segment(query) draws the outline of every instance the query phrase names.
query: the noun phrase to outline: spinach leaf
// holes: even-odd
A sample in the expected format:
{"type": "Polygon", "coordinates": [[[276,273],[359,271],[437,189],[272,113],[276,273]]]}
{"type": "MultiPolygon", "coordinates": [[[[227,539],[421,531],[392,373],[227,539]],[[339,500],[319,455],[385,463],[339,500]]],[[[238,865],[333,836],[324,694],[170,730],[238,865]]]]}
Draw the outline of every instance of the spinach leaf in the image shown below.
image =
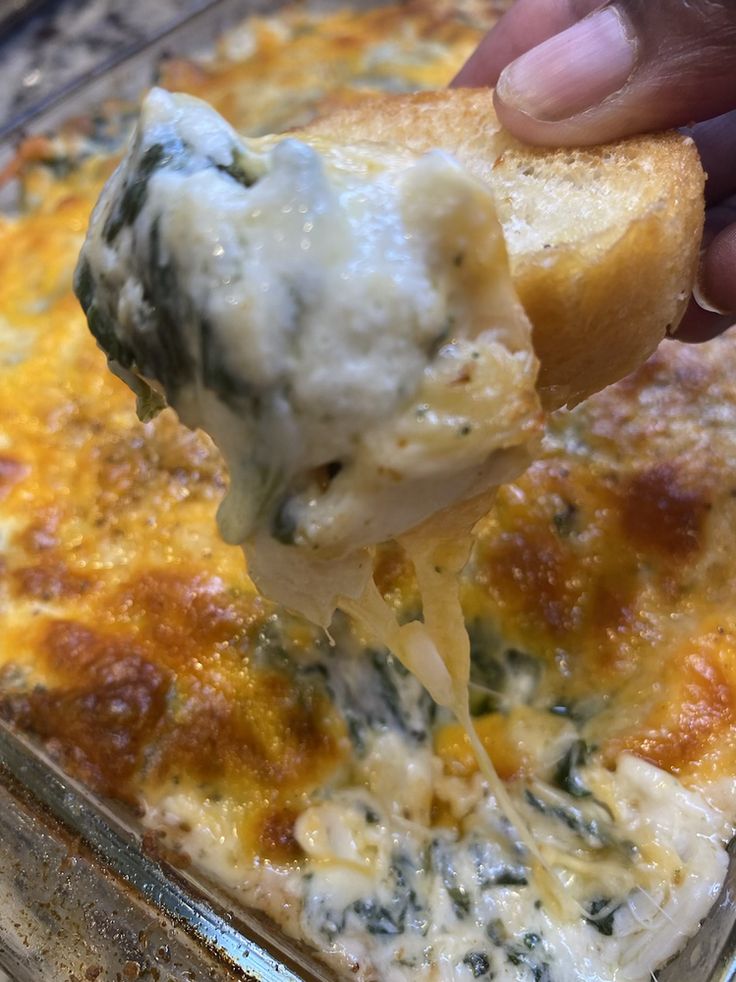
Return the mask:
{"type": "Polygon", "coordinates": [[[95,282],[89,262],[82,258],[75,272],[73,285],[75,294],[85,314],[87,314],[94,300],[95,292],[95,282]]]}
{"type": "Polygon", "coordinates": [[[183,145],[178,141],[173,141],[169,144],[155,143],[149,146],[142,154],[137,169],[126,181],[121,195],[108,216],[103,229],[103,236],[108,245],[113,242],[123,228],[132,225],[140,214],[145,203],[150,179],[156,170],[168,165],[182,153],[183,145]]]}
{"type": "Polygon", "coordinates": [[[233,148],[231,162],[226,165],[219,163],[215,163],[215,168],[231,177],[238,183],[247,188],[253,186],[257,181],[257,177],[249,173],[246,168],[243,155],[238,148],[233,148]]]}
{"type": "Polygon", "coordinates": [[[387,907],[383,906],[373,899],[357,900],[352,906],[353,911],[360,917],[369,933],[375,935],[398,935],[404,933],[405,908],[402,908],[395,916],[387,907]]]}
{"type": "Polygon", "coordinates": [[[454,865],[452,853],[447,843],[437,839],[430,844],[429,853],[429,861],[431,868],[440,875],[443,885],[450,899],[453,912],[458,920],[464,920],[470,912],[471,906],[471,898],[466,888],[459,878],[454,865]]]}
{"type": "Polygon", "coordinates": [[[207,319],[203,317],[199,319],[199,357],[201,369],[201,379],[204,387],[214,392],[223,403],[238,411],[242,411],[247,406],[249,416],[255,416],[261,411],[260,397],[243,377],[232,371],[228,363],[227,353],[217,333],[207,319]]]}
{"type": "Polygon", "coordinates": [[[144,298],[154,320],[153,329],[150,324],[142,325],[135,338],[136,362],[142,375],[159,380],[166,391],[169,402],[174,402],[176,391],[194,377],[195,363],[186,341],[186,326],[194,314],[179,281],[178,273],[171,257],[166,255],[163,247],[160,224],[161,220],[158,216],[151,224],[149,247],[149,261],[141,271],[144,298]]]}
{"type": "Polygon", "coordinates": [[[294,545],[296,533],[298,528],[298,521],[293,508],[294,497],[290,494],[286,494],[278,504],[273,514],[270,527],[272,537],[284,545],[294,545]]]}
{"type": "Polygon", "coordinates": [[[614,929],[614,915],[621,905],[612,909],[603,917],[597,917],[602,911],[611,905],[611,898],[600,898],[595,900],[590,904],[589,911],[590,917],[586,918],[586,922],[596,929],[599,933],[605,936],[612,936],[614,929]]]}
{"type": "Polygon", "coordinates": [[[468,625],[471,648],[471,711],[473,715],[483,715],[491,712],[506,711],[513,706],[530,704],[538,688],[543,668],[538,658],[530,653],[514,648],[505,648],[493,626],[480,619],[468,625]]]}
{"type": "Polygon", "coordinates": [[[472,951],[467,953],[463,959],[463,964],[469,967],[474,978],[480,978],[485,975],[488,975],[490,971],[490,962],[488,957],[484,952],[478,951],[472,951]]]}
{"type": "Polygon", "coordinates": [[[597,817],[585,815],[577,806],[564,807],[560,805],[546,803],[531,791],[526,789],[524,795],[528,804],[542,814],[559,820],[569,829],[594,846],[622,846],[613,839],[610,832],[597,817]]]}
{"type": "Polygon", "coordinates": [[[94,300],[87,310],[88,327],[99,345],[109,358],[125,368],[132,368],[135,363],[135,355],[131,348],[118,338],[113,321],[98,305],[94,300]]]}
{"type": "Polygon", "coordinates": [[[482,891],[497,886],[523,886],[527,884],[527,870],[523,865],[510,863],[497,845],[487,840],[473,842],[470,847],[470,851],[475,867],[475,879],[482,891]]]}
{"type": "Polygon", "coordinates": [[[554,783],[563,790],[572,796],[577,798],[590,797],[592,793],[585,785],[579,772],[579,768],[586,763],[588,752],[588,747],[584,740],[579,739],[573,742],[557,767],[554,778],[554,783]]]}

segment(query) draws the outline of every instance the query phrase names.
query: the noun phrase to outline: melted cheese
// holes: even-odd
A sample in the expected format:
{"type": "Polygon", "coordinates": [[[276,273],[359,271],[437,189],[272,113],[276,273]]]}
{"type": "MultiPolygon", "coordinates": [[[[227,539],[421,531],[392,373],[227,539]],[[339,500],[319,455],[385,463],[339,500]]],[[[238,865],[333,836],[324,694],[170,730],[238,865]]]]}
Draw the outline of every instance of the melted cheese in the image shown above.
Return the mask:
{"type": "MultiPolygon", "coordinates": [[[[309,626],[257,599],[245,576],[240,550],[224,545],[214,531],[214,513],[225,484],[223,462],[206,437],[183,430],[169,410],[143,426],[135,420],[129,393],[104,367],[68,287],[89,210],[113,164],[108,156],[91,159],[62,178],[33,160],[57,160],[68,141],[30,141],[19,157],[26,209],[18,219],[0,219],[0,349],[5,383],[0,390],[1,708],[94,789],[144,806],[151,844],[161,836],[247,904],[268,910],[285,931],[305,941],[346,978],[469,980],[486,965],[504,982],[539,975],[557,982],[628,979],[644,982],[697,928],[724,877],[736,768],[736,625],[732,619],[736,344],[732,335],[697,349],[668,344],[638,375],[553,420],[540,462],[500,492],[481,528],[460,592],[472,642],[471,690],[474,725],[548,861],[561,849],[563,874],[586,907],[596,900],[600,929],[580,919],[564,923],[544,905],[481,777],[467,737],[367,638],[333,625],[337,657],[309,626]],[[611,812],[561,787],[556,770],[579,740],[600,748],[575,774],[611,812]]],[[[262,132],[299,124],[318,102],[352,101],[384,83],[444,85],[480,35],[465,19],[407,6],[314,18],[299,11],[248,23],[239,33],[256,50],[244,60],[169,64],[166,83],[211,99],[239,129],[262,132]]],[[[401,546],[387,546],[370,558],[379,592],[402,623],[419,609],[413,567],[401,546]]]]}
{"type": "Polygon", "coordinates": [[[94,212],[75,282],[92,330],[118,373],[146,396],[148,383],[162,392],[184,422],[209,432],[227,459],[232,483],[219,515],[225,540],[246,544],[253,578],[267,595],[328,625],[339,593],[356,599],[364,590],[371,566],[360,551],[413,527],[454,502],[468,499],[517,471],[540,420],[529,325],[511,286],[501,231],[490,192],[439,152],[420,157],[380,145],[348,148],[273,138],[243,142],[214,111],[199,101],[158,91],[149,94],[126,158],[108,183],[94,212]]]}
{"type": "MultiPolygon", "coordinates": [[[[193,99],[154,90],[146,100],[127,154],[104,190],[91,221],[74,282],[91,329],[118,374],[131,385],[146,408],[161,392],[186,424],[208,431],[228,461],[231,485],[218,517],[226,541],[244,544],[253,580],[265,595],[327,627],[338,607],[354,616],[420,680],[438,704],[449,708],[463,728],[498,805],[536,861],[537,878],[548,903],[585,914],[565,892],[512,801],[472,723],[469,702],[470,647],[459,595],[459,577],[470,553],[473,527],[487,509],[490,488],[517,475],[541,418],[534,388],[536,369],[528,322],[512,287],[503,240],[491,193],[439,152],[420,156],[379,145],[337,146],[328,141],[273,137],[244,141],[209,107],[193,99]],[[371,549],[383,539],[399,536],[414,566],[424,618],[400,625],[373,583],[371,549]]],[[[580,874],[594,857],[570,858],[548,847],[553,865],[580,874]]]]}
{"type": "Polygon", "coordinates": [[[102,192],[78,266],[75,284],[93,332],[118,373],[136,389],[149,384],[162,391],[186,424],[209,432],[229,463],[231,487],[219,513],[225,540],[244,543],[256,585],[268,596],[328,627],[337,606],[352,613],[418,677],[438,704],[449,707],[465,728],[497,801],[535,855],[540,855],[473,729],[468,706],[469,643],[459,599],[459,577],[472,546],[472,527],[487,508],[489,487],[517,474],[539,420],[530,327],[511,284],[503,240],[491,193],[439,152],[419,157],[383,146],[345,147],[275,138],[243,143],[214,111],[193,99],[156,90],[148,96],[127,156],[102,192]],[[411,529],[403,541],[417,573],[424,619],[400,626],[371,581],[370,546],[411,529]]]}

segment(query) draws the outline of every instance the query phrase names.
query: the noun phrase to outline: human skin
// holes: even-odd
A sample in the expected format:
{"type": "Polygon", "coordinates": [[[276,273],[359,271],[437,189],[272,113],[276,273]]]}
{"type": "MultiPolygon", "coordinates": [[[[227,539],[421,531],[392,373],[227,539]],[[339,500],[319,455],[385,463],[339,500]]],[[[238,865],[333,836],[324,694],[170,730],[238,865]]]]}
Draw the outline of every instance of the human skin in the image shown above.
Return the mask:
{"type": "Polygon", "coordinates": [[[494,86],[496,110],[502,123],[521,140],[538,145],[589,145],[648,131],[680,126],[696,140],[708,178],[706,189],[706,222],[697,287],[677,335],[678,339],[701,342],[721,332],[736,321],[736,2],[729,0],[614,0],[518,0],[490,31],[452,83],[461,86],[494,86]]]}

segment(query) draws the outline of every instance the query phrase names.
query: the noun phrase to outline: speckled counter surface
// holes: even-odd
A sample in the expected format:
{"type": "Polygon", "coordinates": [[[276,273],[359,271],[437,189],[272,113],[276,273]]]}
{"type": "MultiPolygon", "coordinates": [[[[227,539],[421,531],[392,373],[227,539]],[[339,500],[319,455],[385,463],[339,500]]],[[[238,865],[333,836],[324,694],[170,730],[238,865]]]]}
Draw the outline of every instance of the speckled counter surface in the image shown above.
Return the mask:
{"type": "Polygon", "coordinates": [[[56,0],[52,0],[27,23],[0,36],[0,129],[16,117],[37,105],[79,76],[83,75],[123,51],[157,34],[171,24],[207,5],[207,0],[56,0]]]}

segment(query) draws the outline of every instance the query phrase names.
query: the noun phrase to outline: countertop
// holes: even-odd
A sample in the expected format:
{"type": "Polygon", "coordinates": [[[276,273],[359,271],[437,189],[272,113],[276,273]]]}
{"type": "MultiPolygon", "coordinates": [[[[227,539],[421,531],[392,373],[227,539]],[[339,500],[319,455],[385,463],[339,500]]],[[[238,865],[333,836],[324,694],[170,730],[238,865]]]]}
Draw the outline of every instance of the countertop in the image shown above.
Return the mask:
{"type": "MultiPolygon", "coordinates": [[[[207,5],[206,0],[75,0],[49,0],[34,5],[35,14],[26,22],[0,33],[0,131],[10,122],[48,100],[68,84],[144,41],[156,36],[168,27],[207,5]]],[[[0,19],[14,12],[21,4],[16,0],[0,0],[0,19]]]]}

